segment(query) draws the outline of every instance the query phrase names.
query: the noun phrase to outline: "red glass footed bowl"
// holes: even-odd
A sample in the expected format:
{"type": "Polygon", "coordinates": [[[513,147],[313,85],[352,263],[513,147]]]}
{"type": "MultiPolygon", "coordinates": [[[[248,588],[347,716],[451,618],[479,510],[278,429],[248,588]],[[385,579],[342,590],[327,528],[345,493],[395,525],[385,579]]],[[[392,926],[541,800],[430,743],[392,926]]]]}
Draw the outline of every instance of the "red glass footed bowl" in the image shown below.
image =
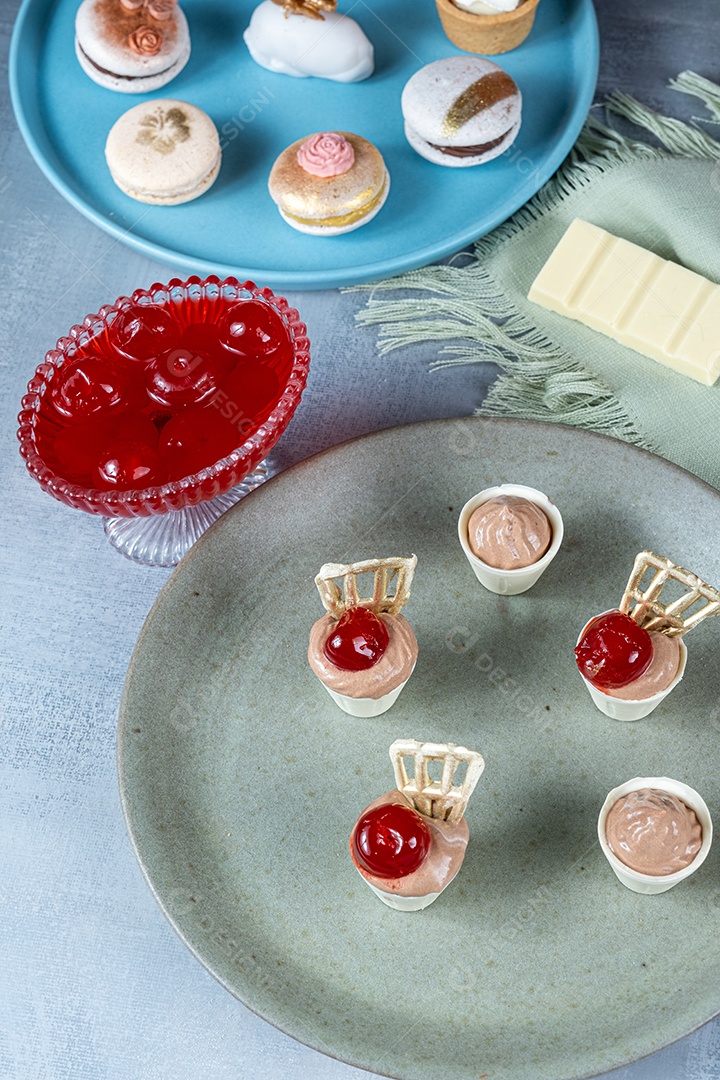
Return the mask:
{"type": "Polygon", "coordinates": [[[92,514],[130,518],[178,511],[227,493],[255,469],[283,434],[297,407],[307,380],[310,356],[305,324],[285,299],[253,283],[213,277],[157,284],[119,299],[77,324],[48,352],[29,383],[19,418],[20,451],[32,476],[58,501],[92,514]]]}

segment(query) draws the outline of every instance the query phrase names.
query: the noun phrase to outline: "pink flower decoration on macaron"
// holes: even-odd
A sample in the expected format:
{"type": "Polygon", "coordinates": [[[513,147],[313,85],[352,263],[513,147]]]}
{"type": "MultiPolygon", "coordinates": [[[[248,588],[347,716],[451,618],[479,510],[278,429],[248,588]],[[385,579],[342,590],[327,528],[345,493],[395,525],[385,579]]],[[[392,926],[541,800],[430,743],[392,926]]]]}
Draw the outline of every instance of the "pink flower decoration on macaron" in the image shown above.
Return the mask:
{"type": "Polygon", "coordinates": [[[129,36],[128,41],[130,48],[135,52],[141,55],[153,56],[158,54],[163,44],[163,36],[160,31],[147,25],[143,25],[138,28],[129,36]]]}
{"type": "Polygon", "coordinates": [[[335,132],[324,132],[312,135],[302,143],[296,154],[298,163],[306,172],[319,177],[326,178],[341,175],[351,168],[355,159],[354,147],[342,134],[335,132]]]}

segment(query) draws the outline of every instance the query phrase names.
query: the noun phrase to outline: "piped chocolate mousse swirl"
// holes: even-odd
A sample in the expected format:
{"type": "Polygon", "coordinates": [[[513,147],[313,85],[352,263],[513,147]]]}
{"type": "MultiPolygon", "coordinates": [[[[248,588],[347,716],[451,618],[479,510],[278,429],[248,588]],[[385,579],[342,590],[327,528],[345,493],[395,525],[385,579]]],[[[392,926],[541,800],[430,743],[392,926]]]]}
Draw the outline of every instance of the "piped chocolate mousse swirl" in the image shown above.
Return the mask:
{"type": "Polygon", "coordinates": [[[548,549],[552,541],[552,528],[544,511],[534,503],[525,498],[514,496],[498,496],[480,504],[475,510],[468,521],[468,543],[474,554],[488,565],[496,569],[509,570],[527,567],[538,561],[548,549]]]}
{"type": "Polygon", "coordinates": [[[611,808],[607,816],[605,828],[608,847],[620,861],[635,871],[653,876],[668,875],[685,868],[695,859],[702,845],[702,826],[694,810],[674,794],[654,788],[643,788],[631,792],[619,799],[611,808]]]}

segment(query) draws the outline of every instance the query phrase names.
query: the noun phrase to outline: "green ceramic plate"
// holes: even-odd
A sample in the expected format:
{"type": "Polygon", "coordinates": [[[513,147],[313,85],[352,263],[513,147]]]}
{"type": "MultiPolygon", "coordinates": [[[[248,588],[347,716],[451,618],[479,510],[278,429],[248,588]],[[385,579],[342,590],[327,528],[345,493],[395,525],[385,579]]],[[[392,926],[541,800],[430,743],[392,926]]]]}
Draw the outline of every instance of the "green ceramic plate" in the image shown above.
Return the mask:
{"type": "Polygon", "coordinates": [[[187,945],[225,987],[266,1019],[303,1042],[353,1064],[406,1080],[559,1079],[602,1072],[660,1048],[710,1018],[720,1007],[720,845],[692,878],[662,896],[639,896],[619,885],[596,844],[596,818],[608,789],[636,775],[668,775],[696,786],[716,814],[720,792],[717,746],[720,727],[720,619],[691,633],[686,678],[650,719],[615,723],[596,711],[573,665],[572,646],[587,616],[618,603],[636,551],[649,547],[718,582],[720,494],[665,461],[610,439],[554,426],[482,418],[415,425],[375,434],[324,453],[274,479],[216,522],[167,582],[143,629],[127,677],[118,725],[120,784],[128,826],[142,867],[162,909],[187,945]],[[468,809],[471,842],[462,872],[438,901],[422,913],[399,913],[384,907],[359,878],[347,855],[347,837],[360,810],[393,783],[387,747],[397,737],[456,741],[482,751],[488,765],[468,809]],[[337,709],[306,665],[307,630],[322,609],[312,580],[321,563],[413,552],[420,559],[407,612],[421,647],[416,671],[393,710],[374,720],[354,720],[337,709]],[[481,488],[500,482],[522,482],[548,492],[564,514],[566,540],[556,560],[531,592],[514,598],[491,595],[477,583],[456,539],[456,518],[464,501],[481,488]]]}

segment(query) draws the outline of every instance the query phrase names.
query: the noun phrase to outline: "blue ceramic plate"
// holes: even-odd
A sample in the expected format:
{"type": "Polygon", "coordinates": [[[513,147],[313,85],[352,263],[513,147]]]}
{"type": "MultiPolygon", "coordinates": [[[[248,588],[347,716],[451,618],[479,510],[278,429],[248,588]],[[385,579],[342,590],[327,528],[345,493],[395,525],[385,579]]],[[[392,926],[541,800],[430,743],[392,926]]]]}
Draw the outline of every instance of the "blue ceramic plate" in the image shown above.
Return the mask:
{"type": "Polygon", "coordinates": [[[510,216],[549,178],[574,144],[591,103],[597,77],[598,33],[591,0],[541,0],[532,34],[520,48],[499,59],[521,88],[524,100],[522,128],[514,146],[496,160],[478,168],[452,169],[432,165],[415,154],[405,140],[399,101],[404,82],[422,65],[459,51],[444,37],[433,0],[340,3],[359,22],[376,48],[376,72],[368,81],[350,85],[275,75],[253,63],[241,37],[256,1],[183,0],[192,33],[192,56],[179,77],[146,99],[171,96],[194,103],[209,113],[220,130],[224,153],[220,177],[210,192],[194,202],[173,208],[146,206],[127,197],[113,184],[104,159],[104,144],[110,127],[122,113],[145,97],[115,93],[97,86],[81,71],[74,54],[74,16],[80,0],[24,0],[15,26],[10,57],[11,95],[20,129],[39,166],[66,199],[101,228],[142,253],[185,271],[249,277],[277,289],[329,288],[383,278],[434,261],[463,247],[510,216]],[[352,130],[372,140],[381,149],[393,180],[388,202],[376,219],[355,232],[331,239],[305,236],[285,225],[267,191],[267,177],[274,158],[293,140],[316,130],[352,130]]]}

